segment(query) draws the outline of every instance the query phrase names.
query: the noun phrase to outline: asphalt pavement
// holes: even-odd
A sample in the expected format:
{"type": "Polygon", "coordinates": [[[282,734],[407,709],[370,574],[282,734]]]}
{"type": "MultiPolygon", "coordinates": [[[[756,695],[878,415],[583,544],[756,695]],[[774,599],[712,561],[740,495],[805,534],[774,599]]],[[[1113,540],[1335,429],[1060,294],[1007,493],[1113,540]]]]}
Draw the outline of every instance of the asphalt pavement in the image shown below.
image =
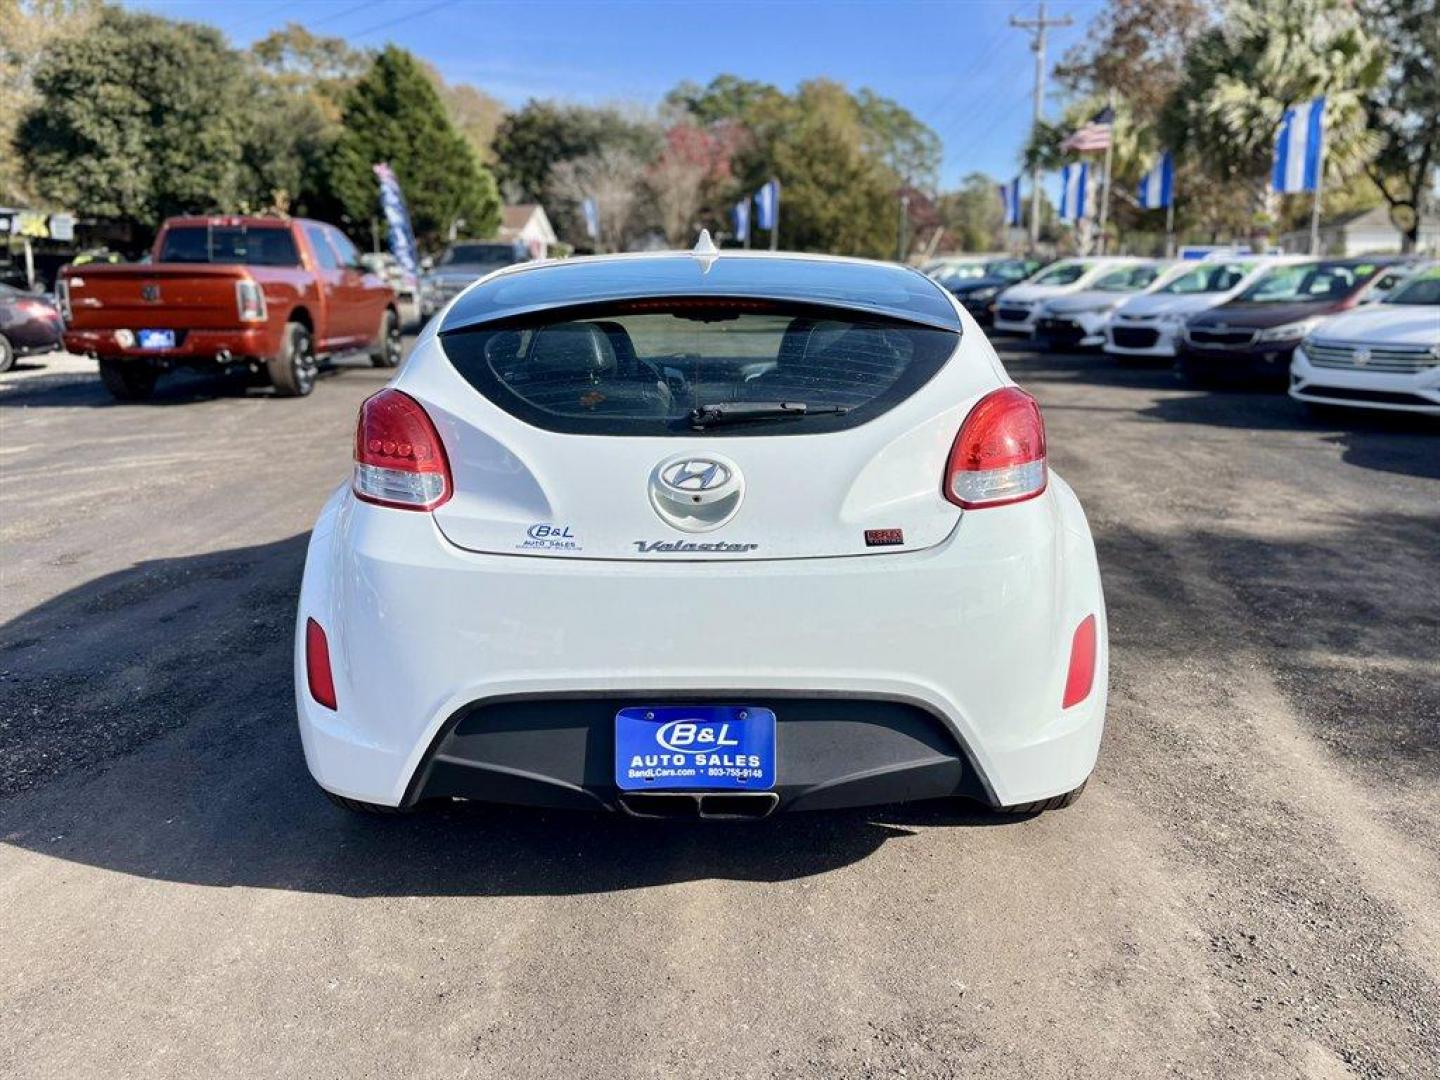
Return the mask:
{"type": "Polygon", "coordinates": [[[355,408],[386,376],[361,363],[328,374],[308,400],[280,400],[225,380],[175,379],[149,405],[112,404],[83,360],[32,359],[0,383],[0,1077],[21,1077],[1215,1077],[1434,1077],[1440,1072],[1440,432],[1434,424],[1376,415],[1315,417],[1279,394],[1188,390],[1167,371],[1003,346],[1013,376],[1043,402],[1053,465],[1076,488],[1092,520],[1105,579],[1113,645],[1109,723],[1099,768],[1081,802],[1066,811],[1012,820],[961,803],[783,817],[741,826],[649,822],[462,805],[393,820],[358,819],[331,807],[308,781],[294,724],[289,646],[307,531],[329,490],[347,478],[355,408]]]}

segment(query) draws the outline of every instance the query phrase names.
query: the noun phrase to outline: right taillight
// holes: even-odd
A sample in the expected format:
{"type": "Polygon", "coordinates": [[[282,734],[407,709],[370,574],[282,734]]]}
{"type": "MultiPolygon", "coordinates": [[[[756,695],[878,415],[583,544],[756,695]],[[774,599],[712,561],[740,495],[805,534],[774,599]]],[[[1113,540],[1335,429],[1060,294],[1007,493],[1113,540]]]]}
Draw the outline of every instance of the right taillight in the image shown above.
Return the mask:
{"type": "Polygon", "coordinates": [[[267,318],[264,295],[259,283],[250,279],[242,279],[235,282],[237,311],[238,317],[242,322],[264,322],[267,318]]]}
{"type": "Polygon", "coordinates": [[[356,432],[353,492],[362,500],[387,507],[427,511],[442,505],[453,494],[449,464],[435,426],[418,402],[401,391],[387,388],[368,398],[361,406],[356,432]]]}
{"type": "Polygon", "coordinates": [[[966,510],[1010,504],[1036,497],[1045,490],[1047,479],[1045,428],[1038,404],[1032,396],[1012,386],[988,393],[970,411],[957,434],[947,462],[943,491],[945,498],[966,510]]]}

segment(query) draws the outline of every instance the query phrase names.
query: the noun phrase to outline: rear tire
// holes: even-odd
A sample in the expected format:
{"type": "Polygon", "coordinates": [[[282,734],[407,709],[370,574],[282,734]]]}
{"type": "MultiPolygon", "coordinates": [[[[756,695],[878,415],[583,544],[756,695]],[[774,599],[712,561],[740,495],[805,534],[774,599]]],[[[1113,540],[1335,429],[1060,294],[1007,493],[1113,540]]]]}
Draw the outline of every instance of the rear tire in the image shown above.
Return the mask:
{"type": "Polygon", "coordinates": [[[401,361],[402,346],[400,321],[395,311],[388,308],[383,317],[376,342],[369,355],[373,365],[382,368],[397,368],[401,361]]]}
{"type": "Polygon", "coordinates": [[[1010,815],[1026,815],[1067,808],[1078,801],[1087,784],[1083,782],[1080,786],[1067,793],[1047,799],[1009,806],[995,808],[998,813],[1010,815]]]}
{"type": "Polygon", "coordinates": [[[0,333],[0,373],[8,372],[14,365],[16,358],[15,350],[9,341],[4,335],[0,333]]]}
{"type": "Polygon", "coordinates": [[[280,354],[267,360],[266,366],[270,381],[278,397],[306,397],[313,391],[318,367],[314,355],[309,331],[301,323],[291,322],[286,324],[280,354]]]}
{"type": "Polygon", "coordinates": [[[146,360],[128,360],[101,357],[98,362],[101,380],[107,390],[116,400],[129,402],[148,400],[152,395],[159,376],[159,370],[146,360]]]}
{"type": "Polygon", "coordinates": [[[408,812],[405,808],[381,805],[347,798],[321,788],[328,800],[336,806],[349,812],[374,816],[399,816],[408,812]]]}

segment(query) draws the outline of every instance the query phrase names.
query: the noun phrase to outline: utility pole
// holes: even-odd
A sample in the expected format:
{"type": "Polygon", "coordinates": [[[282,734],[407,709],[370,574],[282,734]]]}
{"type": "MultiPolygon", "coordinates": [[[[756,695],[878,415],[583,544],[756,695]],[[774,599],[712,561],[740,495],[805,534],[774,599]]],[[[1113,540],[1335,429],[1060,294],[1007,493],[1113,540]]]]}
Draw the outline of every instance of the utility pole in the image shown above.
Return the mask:
{"type": "Polygon", "coordinates": [[[906,260],[908,245],[908,213],[910,198],[908,192],[902,192],[899,201],[899,217],[897,225],[897,262],[904,264],[906,260]]]}
{"type": "Polygon", "coordinates": [[[1116,97],[1113,88],[1109,93],[1107,101],[1111,117],[1110,121],[1111,129],[1110,138],[1105,150],[1102,198],[1099,215],[1099,252],[1102,256],[1107,254],[1107,237],[1106,232],[1110,200],[1115,120],[1113,113],[1116,97]]]}
{"type": "MultiPolygon", "coordinates": [[[[1036,54],[1033,111],[1033,121],[1038,122],[1044,115],[1045,66],[1046,44],[1048,30],[1053,27],[1065,27],[1071,25],[1073,20],[1068,15],[1055,19],[1047,19],[1047,5],[1041,1],[1037,19],[1021,19],[1011,15],[1009,21],[1012,26],[1032,33],[1031,50],[1036,54]]],[[[1038,246],[1041,202],[1040,180],[1041,172],[1037,165],[1031,173],[1032,189],[1030,223],[1030,243],[1032,250],[1038,246]]]]}

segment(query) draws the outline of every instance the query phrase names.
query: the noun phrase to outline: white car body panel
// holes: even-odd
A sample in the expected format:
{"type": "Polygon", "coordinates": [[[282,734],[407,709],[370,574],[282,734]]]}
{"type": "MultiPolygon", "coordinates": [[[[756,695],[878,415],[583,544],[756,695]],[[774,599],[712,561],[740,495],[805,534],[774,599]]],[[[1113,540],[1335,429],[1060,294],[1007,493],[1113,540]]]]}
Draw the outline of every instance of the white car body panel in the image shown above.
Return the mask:
{"type": "Polygon", "coordinates": [[[1290,396],[1298,400],[1321,404],[1440,415],[1440,307],[1381,303],[1341,313],[1322,322],[1292,355],[1290,396]],[[1386,400],[1345,395],[1348,393],[1395,395],[1386,400]]]}
{"type": "Polygon", "coordinates": [[[295,687],[305,760],[318,783],[333,794],[381,806],[407,805],[426,759],[455,717],[477,704],[523,698],[614,695],[645,705],[647,694],[726,696],[748,704],[806,694],[910,703],[944,725],[995,805],[1010,806],[1051,798],[1078,789],[1094,768],[1104,724],[1109,651],[1104,601],[1093,541],[1075,493],[1053,471],[1042,494],[1012,505],[962,511],[940,495],[953,436],[975,401],[1010,382],[983,333],[952,299],[964,328],[957,350],[936,377],[888,412],[849,430],[780,437],[600,437],[539,431],[500,409],[456,374],[432,320],[392,385],[418,400],[433,420],[455,472],[455,496],[433,514],[371,505],[343,487],[326,503],[310,539],[297,621],[295,687]],[[661,459],[684,454],[723,454],[746,474],[746,497],[735,517],[712,533],[683,533],[666,525],[644,499],[646,478],[661,459]],[[1061,708],[1074,634],[1091,615],[1098,626],[1093,689],[1080,703],[1061,708]],[[326,632],[337,700],[333,711],[311,697],[307,679],[305,626],[313,618],[326,632]],[[639,552],[636,539],[664,538],[760,544],[754,549],[699,554],[639,552]],[[570,525],[581,547],[527,552],[522,542],[531,524],[570,525]],[[904,527],[905,548],[865,548],[864,529],[904,527]]]}

